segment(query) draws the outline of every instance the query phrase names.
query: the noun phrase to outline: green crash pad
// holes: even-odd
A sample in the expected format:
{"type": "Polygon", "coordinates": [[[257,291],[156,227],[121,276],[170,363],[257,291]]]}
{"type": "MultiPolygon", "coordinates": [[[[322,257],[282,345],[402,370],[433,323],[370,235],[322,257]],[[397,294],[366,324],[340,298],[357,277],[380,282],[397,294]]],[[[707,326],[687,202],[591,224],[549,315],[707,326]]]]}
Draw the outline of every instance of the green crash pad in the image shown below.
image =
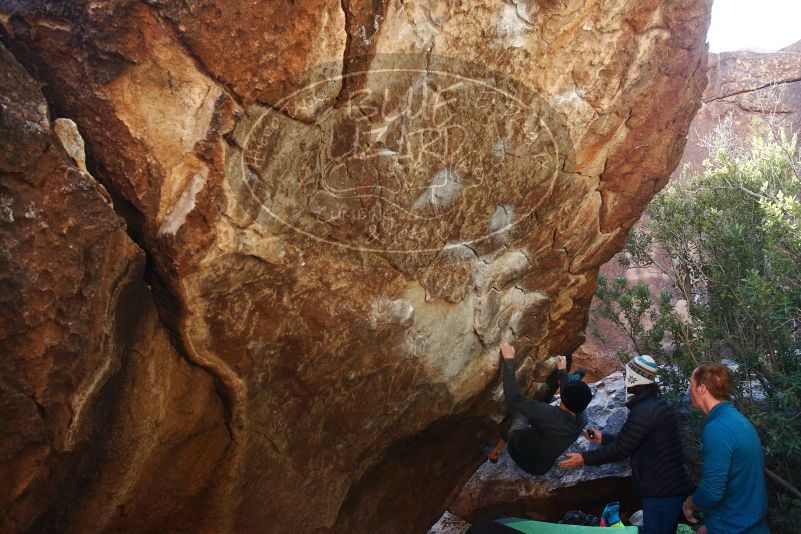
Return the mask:
{"type": "Polygon", "coordinates": [[[639,529],[635,526],[617,527],[598,527],[562,524],[551,523],[517,518],[506,518],[504,519],[496,519],[496,521],[525,534],[599,534],[599,528],[604,528],[604,530],[610,534],[637,534],[639,529]]]}

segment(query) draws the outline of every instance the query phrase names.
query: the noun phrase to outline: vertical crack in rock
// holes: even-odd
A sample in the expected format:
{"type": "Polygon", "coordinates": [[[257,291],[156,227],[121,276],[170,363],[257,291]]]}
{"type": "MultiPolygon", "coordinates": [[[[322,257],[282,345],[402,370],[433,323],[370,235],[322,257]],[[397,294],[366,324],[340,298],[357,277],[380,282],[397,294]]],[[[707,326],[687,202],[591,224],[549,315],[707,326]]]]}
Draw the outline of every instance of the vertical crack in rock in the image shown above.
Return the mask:
{"type": "Polygon", "coordinates": [[[349,71],[350,56],[353,37],[351,30],[351,25],[356,25],[352,20],[352,15],[347,5],[354,0],[340,0],[340,5],[345,21],[345,25],[344,30],[346,35],[345,42],[345,49],[343,53],[341,74],[343,82],[336,100],[339,103],[346,99],[350,83],[346,83],[346,78],[349,71]]]}
{"type": "MultiPolygon", "coordinates": [[[[244,415],[245,389],[232,370],[217,358],[200,354],[195,349],[186,328],[181,325],[175,348],[189,362],[197,365],[213,378],[226,411],[224,419],[234,446],[233,468],[228,475],[229,480],[237,480],[236,470],[241,465],[239,453],[245,440],[242,433],[244,415]]],[[[70,400],[72,415],[64,435],[64,450],[72,450],[76,434],[81,428],[84,412],[87,405],[92,402],[110,375],[118,370],[117,362],[108,356],[92,375],[88,376],[70,400]]],[[[172,284],[164,279],[161,271],[152,261],[154,251],[141,230],[129,225],[126,229],[130,238],[147,254],[147,271],[160,282],[156,285],[161,289],[161,295],[156,301],[163,316],[169,316],[174,305],[185,306],[185,297],[178,296],[171,288],[172,284]]],[[[181,195],[159,231],[159,235],[175,234],[193,209],[196,195],[203,187],[207,171],[204,167],[203,175],[195,174],[187,190],[181,195]]],[[[59,135],[66,150],[79,166],[84,170],[83,140],[71,120],[59,119],[55,123],[55,132],[59,135]]],[[[33,22],[26,18],[25,23],[56,30],[69,31],[72,25],[38,19],[33,22]]],[[[117,189],[112,181],[104,180],[105,188],[111,191],[117,199],[125,199],[125,194],[117,189]]],[[[109,206],[122,218],[128,218],[118,210],[117,203],[109,202],[109,206]]],[[[115,296],[121,286],[114,284],[110,293],[115,296]]],[[[114,322],[113,310],[108,310],[109,321],[114,322]]],[[[187,55],[199,67],[197,59],[187,55]]],[[[102,177],[104,173],[93,170],[95,174],[102,177]]],[[[229,495],[233,489],[233,485],[229,483],[229,495]]],[[[208,78],[221,85],[220,81],[208,78]]],[[[184,317],[189,314],[185,310],[184,317]]],[[[223,91],[228,93],[223,85],[223,91]]],[[[13,15],[9,14],[7,20],[13,15]]]]}
{"type": "Polygon", "coordinates": [[[378,42],[378,36],[382,29],[382,25],[386,18],[390,0],[340,0],[340,4],[345,20],[346,43],[342,59],[342,85],[336,100],[336,107],[345,102],[363,86],[366,77],[365,72],[369,70],[370,64],[376,53],[378,42]]]}

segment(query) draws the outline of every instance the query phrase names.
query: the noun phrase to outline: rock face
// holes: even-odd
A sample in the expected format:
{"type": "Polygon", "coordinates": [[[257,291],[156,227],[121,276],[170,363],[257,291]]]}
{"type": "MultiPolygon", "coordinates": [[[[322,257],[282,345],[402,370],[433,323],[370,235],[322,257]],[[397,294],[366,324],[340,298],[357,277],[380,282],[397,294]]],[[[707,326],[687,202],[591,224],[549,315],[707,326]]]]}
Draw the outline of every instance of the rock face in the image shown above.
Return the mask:
{"type": "MultiPolygon", "coordinates": [[[[631,471],[628,460],[596,467],[582,467],[571,471],[555,466],[543,476],[532,476],[519,469],[504,449],[496,465],[486,461],[469,480],[448,506],[449,512],[457,518],[470,521],[496,513],[553,521],[560,519],[568,510],[578,510],[598,514],[606,502],[618,500],[629,504],[633,496],[633,490],[630,479],[631,471]]],[[[595,396],[586,411],[590,426],[612,433],[618,432],[629,414],[625,404],[625,385],[623,372],[616,372],[590,386],[595,396]]],[[[580,437],[578,441],[566,452],[582,452],[597,446],[580,437]]]]}
{"type": "Polygon", "coordinates": [[[307,531],[420,532],[437,520],[447,499],[477,465],[478,444],[501,409],[492,394],[498,386],[498,342],[513,338],[524,361],[520,377],[536,392],[551,370],[542,360],[579,346],[598,267],[619,249],[629,228],[675,167],[706,80],[704,44],[710,1],[520,0],[512,2],[278,1],[267,4],[235,0],[71,2],[0,0],[1,41],[41,86],[53,115],[73,120],[51,125],[40,90],[6,54],[3,80],[28,89],[3,92],[3,218],[3,298],[9,301],[2,319],[4,409],[23,433],[4,437],[2,508],[12,530],[284,532],[307,531]],[[43,210],[26,219],[29,203],[43,210]]]}
{"type": "MultiPolygon", "coordinates": [[[[49,531],[66,524],[76,531],[109,524],[114,516],[117,530],[135,529],[139,514],[148,515],[153,526],[167,522],[173,528],[198,526],[192,516],[194,507],[213,504],[215,489],[210,482],[227,473],[219,464],[230,444],[222,403],[208,374],[186,362],[171,346],[143,277],[145,255],[126,234],[124,222],[114,213],[108,193],[65,150],[55,132],[59,131],[64,138],[81,139],[68,123],[52,124],[42,91],[4,47],[0,46],[0,288],[0,419],[4,422],[0,438],[0,532],[49,531]]],[[[83,157],[74,142],[75,156],[83,157]]]]}

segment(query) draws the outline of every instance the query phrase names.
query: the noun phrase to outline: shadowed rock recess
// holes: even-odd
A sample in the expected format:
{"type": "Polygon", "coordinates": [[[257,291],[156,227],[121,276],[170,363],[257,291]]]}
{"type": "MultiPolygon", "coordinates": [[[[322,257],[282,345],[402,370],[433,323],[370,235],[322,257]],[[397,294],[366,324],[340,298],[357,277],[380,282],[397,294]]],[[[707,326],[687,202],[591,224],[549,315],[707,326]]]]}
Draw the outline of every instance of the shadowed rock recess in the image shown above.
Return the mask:
{"type": "Polygon", "coordinates": [[[547,390],[548,357],[578,347],[598,268],[622,246],[627,231],[676,166],[706,81],[704,40],[711,1],[530,0],[458,2],[319,0],[257,2],[233,0],[69,2],[0,0],[0,35],[3,44],[0,107],[0,396],[0,532],[425,532],[480,462],[479,446],[501,413],[497,345],[514,339],[521,362],[520,380],[531,394],[547,390]]]}

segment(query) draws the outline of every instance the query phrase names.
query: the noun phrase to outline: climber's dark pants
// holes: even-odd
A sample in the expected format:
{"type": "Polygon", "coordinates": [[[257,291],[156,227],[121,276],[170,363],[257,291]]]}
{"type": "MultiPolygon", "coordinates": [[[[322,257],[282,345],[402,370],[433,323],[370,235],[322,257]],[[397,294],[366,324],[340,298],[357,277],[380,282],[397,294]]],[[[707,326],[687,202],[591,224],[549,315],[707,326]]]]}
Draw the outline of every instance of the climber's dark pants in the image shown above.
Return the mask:
{"type": "Polygon", "coordinates": [[[682,507],[685,497],[650,498],[646,497],[643,500],[643,519],[644,523],[643,534],[674,534],[682,516],[682,507]]]}
{"type": "Polygon", "coordinates": [[[501,431],[503,439],[508,443],[510,441],[510,437],[512,433],[518,430],[524,430],[530,428],[529,418],[521,413],[515,411],[510,418],[508,425],[504,428],[501,431]]]}

